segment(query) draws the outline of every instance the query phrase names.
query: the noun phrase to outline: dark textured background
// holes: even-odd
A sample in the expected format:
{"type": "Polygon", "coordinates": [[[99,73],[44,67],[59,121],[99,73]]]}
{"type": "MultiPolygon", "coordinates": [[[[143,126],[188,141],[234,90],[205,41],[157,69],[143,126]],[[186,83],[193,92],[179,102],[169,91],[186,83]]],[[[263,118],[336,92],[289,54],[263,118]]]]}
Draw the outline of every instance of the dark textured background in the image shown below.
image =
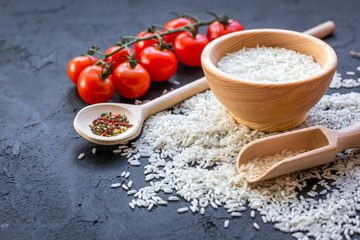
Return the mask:
{"type": "MultiPolygon", "coordinates": [[[[202,19],[209,19],[207,11],[225,14],[240,21],[246,29],[259,28],[281,28],[302,31],[330,19],[336,23],[337,29],[333,35],[325,39],[337,52],[339,61],[338,71],[345,77],[345,71],[354,71],[360,64],[360,59],[349,56],[350,49],[360,51],[360,13],[360,1],[355,0],[331,1],[269,0],[197,1],[186,0],[142,1],[101,1],[97,0],[85,1],[66,0],[62,1],[52,1],[0,0],[0,152],[0,239],[235,239],[291,239],[291,235],[276,231],[272,224],[260,224],[262,230],[256,231],[253,227],[247,210],[242,218],[232,220],[229,229],[223,229],[223,222],[229,216],[222,207],[216,211],[209,207],[205,215],[189,213],[178,215],[176,210],[182,203],[172,203],[165,207],[159,207],[150,212],[144,209],[131,210],[127,203],[132,199],[121,189],[111,189],[110,186],[124,170],[130,169],[125,160],[112,152],[113,147],[97,146],[81,138],[72,127],[72,121],[78,111],[86,105],[79,97],[75,87],[67,77],[66,68],[71,58],[84,53],[93,45],[99,45],[103,51],[124,35],[135,35],[152,23],[163,24],[172,17],[168,12],[191,13],[202,19]],[[87,155],[83,160],[77,160],[77,156],[83,152],[87,155]],[[97,147],[97,154],[91,154],[92,147],[97,147]]],[[[190,68],[181,65],[173,79],[185,84],[203,75],[201,68],[190,68]]],[[[178,87],[166,82],[153,85],[150,91],[142,100],[158,97],[165,88],[178,87]]],[[[143,167],[131,168],[131,178],[136,189],[144,185],[143,167]]],[[[127,101],[115,95],[111,102],[127,101]]],[[[360,90],[360,88],[340,90],[344,92],[360,90]]],[[[206,32],[203,27],[200,32],[206,32]]],[[[355,77],[360,77],[359,71],[355,77]]]]}

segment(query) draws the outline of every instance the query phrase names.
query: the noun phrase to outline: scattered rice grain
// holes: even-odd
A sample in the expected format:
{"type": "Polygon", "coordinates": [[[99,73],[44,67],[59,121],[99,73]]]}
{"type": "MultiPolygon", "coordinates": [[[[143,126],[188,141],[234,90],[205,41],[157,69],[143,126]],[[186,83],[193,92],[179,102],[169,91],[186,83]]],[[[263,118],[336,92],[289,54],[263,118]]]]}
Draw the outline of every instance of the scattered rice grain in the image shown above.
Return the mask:
{"type": "Polygon", "coordinates": [[[179,201],[179,198],[175,196],[169,196],[168,201],[179,201]]]}
{"type": "Polygon", "coordinates": [[[240,212],[232,212],[231,215],[233,217],[241,217],[242,216],[240,212]]]}
{"type": "Polygon", "coordinates": [[[254,218],[255,216],[255,210],[251,210],[250,214],[251,218],[254,218]]]}
{"type": "Polygon", "coordinates": [[[117,188],[121,186],[121,183],[113,183],[112,185],[111,183],[111,188],[117,188]]]}
{"type": "Polygon", "coordinates": [[[176,211],[179,213],[184,213],[188,211],[190,209],[187,207],[184,207],[180,208],[176,211]]]}
{"type": "Polygon", "coordinates": [[[83,153],[81,153],[78,157],[79,161],[80,160],[86,155],[83,153]]]}
{"type": "Polygon", "coordinates": [[[224,223],[224,228],[228,228],[229,226],[229,220],[225,220],[224,223]]]}
{"type": "Polygon", "coordinates": [[[130,190],[126,192],[128,193],[126,194],[131,195],[133,195],[138,191],[134,190],[130,190]]]}
{"type": "MultiPolygon", "coordinates": [[[[139,166],[142,164],[138,161],[131,161],[130,164],[132,166],[139,166]]],[[[131,153],[130,152],[130,154],[131,154],[131,153]]]]}
{"type": "Polygon", "coordinates": [[[135,209],[135,205],[131,202],[129,202],[129,204],[130,208],[134,210],[135,209]]]}

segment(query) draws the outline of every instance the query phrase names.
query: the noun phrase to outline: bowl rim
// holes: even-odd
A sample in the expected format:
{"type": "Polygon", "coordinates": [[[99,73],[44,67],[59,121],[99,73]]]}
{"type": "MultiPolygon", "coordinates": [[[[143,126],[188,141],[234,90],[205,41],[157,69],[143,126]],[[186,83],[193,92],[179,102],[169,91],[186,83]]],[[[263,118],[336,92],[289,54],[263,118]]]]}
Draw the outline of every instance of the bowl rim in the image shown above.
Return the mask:
{"type": "Polygon", "coordinates": [[[272,28],[261,28],[257,29],[244,30],[227,34],[220,37],[210,42],[204,49],[201,56],[202,68],[206,68],[211,69],[212,73],[222,77],[226,77],[229,81],[251,85],[258,86],[262,85],[271,86],[282,86],[298,84],[311,81],[316,81],[317,79],[321,79],[331,72],[336,70],[337,64],[337,56],[335,50],[328,44],[322,40],[313,36],[303,33],[291,30],[280,29],[272,28]],[[289,34],[295,36],[299,36],[303,38],[308,39],[323,47],[329,56],[327,61],[324,67],[320,70],[318,74],[308,77],[305,79],[284,81],[280,82],[261,81],[253,81],[245,79],[241,79],[229,74],[222,71],[216,66],[211,61],[208,56],[212,51],[215,45],[221,44],[228,39],[247,34],[252,33],[270,33],[275,32],[285,34],[289,34]]]}

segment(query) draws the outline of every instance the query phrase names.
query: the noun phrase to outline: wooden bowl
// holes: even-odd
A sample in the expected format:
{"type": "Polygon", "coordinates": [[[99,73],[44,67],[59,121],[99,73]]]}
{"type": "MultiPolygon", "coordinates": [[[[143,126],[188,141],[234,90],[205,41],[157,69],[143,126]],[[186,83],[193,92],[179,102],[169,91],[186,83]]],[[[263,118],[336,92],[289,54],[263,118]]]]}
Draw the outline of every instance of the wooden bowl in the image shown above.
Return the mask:
{"type": "Polygon", "coordinates": [[[327,44],[323,41],[309,35],[293,31],[276,29],[259,29],[255,30],[248,30],[232,33],[221,37],[209,43],[204,49],[201,57],[202,67],[211,90],[219,101],[223,104],[233,118],[239,123],[247,126],[253,129],[257,129],[263,131],[280,131],[289,129],[295,127],[300,124],[306,119],[307,113],[322,97],[328,88],[335,72],[337,64],[337,57],[335,51],[327,44]],[[236,52],[244,47],[256,47],[257,45],[271,47],[280,47],[293,50],[308,55],[313,56],[314,60],[322,66],[322,70],[316,75],[304,80],[300,80],[294,79],[294,81],[276,83],[266,82],[259,82],[237,78],[225,73],[217,68],[217,64],[220,59],[228,53],[236,52]]]}

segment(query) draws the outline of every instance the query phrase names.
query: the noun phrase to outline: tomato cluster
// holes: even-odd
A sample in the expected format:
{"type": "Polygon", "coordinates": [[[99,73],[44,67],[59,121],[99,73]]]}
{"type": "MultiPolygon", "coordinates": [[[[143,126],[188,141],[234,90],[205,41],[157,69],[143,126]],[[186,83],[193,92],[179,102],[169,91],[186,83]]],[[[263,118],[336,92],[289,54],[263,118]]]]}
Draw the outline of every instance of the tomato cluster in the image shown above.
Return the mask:
{"type": "Polygon", "coordinates": [[[226,19],[226,21],[215,20],[210,23],[207,32],[207,36],[200,35],[197,30],[198,24],[192,19],[183,17],[179,17],[166,23],[161,30],[140,32],[133,41],[134,47],[132,48],[122,44],[108,48],[103,55],[103,60],[91,55],[78,56],[71,60],[67,69],[68,75],[71,81],[77,86],[80,97],[87,103],[92,104],[106,102],[112,98],[115,91],[121,96],[126,98],[133,99],[141,97],[147,92],[150,87],[151,81],[165,81],[171,78],[176,72],[178,65],[178,61],[185,65],[193,67],[201,65],[201,54],[206,45],[211,41],[218,37],[232,32],[244,30],[240,23],[232,19],[226,19]],[[169,44],[173,47],[173,51],[168,49],[169,44]]]}

